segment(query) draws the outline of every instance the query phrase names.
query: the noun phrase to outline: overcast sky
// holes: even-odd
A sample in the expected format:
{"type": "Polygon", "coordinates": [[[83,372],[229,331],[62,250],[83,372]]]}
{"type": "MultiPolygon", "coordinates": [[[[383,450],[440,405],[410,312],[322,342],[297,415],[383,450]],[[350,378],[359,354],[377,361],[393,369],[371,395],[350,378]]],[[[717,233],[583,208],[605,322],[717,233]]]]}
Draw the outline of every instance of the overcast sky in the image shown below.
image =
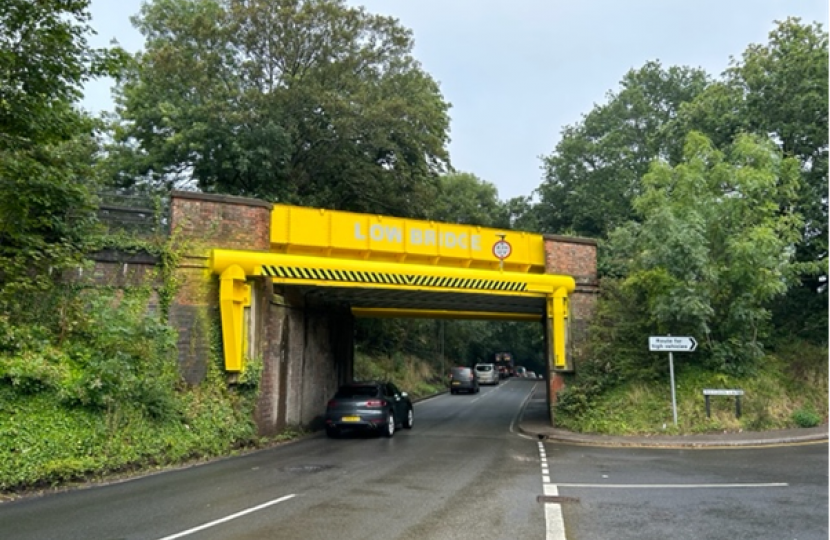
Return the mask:
{"type": "MultiPolygon", "coordinates": [[[[665,66],[678,65],[703,68],[711,75],[720,75],[733,57],[738,58],[750,43],[766,43],[775,21],[796,15],[806,22],[819,21],[827,30],[828,0],[377,0],[347,0],[351,5],[363,5],[370,12],[393,16],[415,33],[415,56],[440,84],[445,99],[452,104],[450,154],[453,166],[460,171],[469,172],[495,185],[502,200],[532,194],[542,181],[540,156],[552,154],[564,126],[578,122],[595,104],[604,103],[607,92],[616,90],[625,72],[657,59],[665,66]]],[[[92,25],[98,33],[90,44],[102,47],[114,39],[131,53],[143,49],[143,38],[129,23],[129,17],[137,12],[143,0],[91,0],[92,25]]],[[[109,80],[88,83],[84,107],[94,112],[112,109],[109,80]]]]}

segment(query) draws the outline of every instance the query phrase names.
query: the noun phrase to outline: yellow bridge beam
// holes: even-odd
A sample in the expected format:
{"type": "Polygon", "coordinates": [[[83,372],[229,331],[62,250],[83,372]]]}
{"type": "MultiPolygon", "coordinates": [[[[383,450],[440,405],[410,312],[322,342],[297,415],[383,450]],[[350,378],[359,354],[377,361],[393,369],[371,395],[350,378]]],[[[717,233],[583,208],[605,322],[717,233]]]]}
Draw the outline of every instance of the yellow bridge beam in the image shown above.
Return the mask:
{"type": "Polygon", "coordinates": [[[542,322],[542,317],[537,314],[527,313],[470,311],[411,309],[389,308],[365,308],[351,307],[353,316],[360,318],[410,318],[433,319],[468,320],[492,320],[501,321],[506,320],[524,322],[542,322]]]}
{"type": "MultiPolygon", "coordinates": [[[[575,290],[575,280],[570,276],[515,272],[366,260],[234,250],[212,250],[210,264],[214,273],[221,275],[220,299],[226,367],[229,371],[240,371],[244,368],[242,354],[242,308],[250,302],[250,290],[245,284],[246,276],[269,276],[273,282],[281,284],[352,288],[379,288],[429,292],[454,292],[546,298],[546,325],[550,333],[548,357],[550,365],[557,370],[569,370],[566,353],[568,306],[568,295],[575,290]]],[[[513,321],[518,314],[492,314],[491,319],[507,318],[513,321]]],[[[373,316],[382,316],[383,312],[375,308],[373,316]]],[[[384,314],[391,317],[391,311],[384,314]]]]}

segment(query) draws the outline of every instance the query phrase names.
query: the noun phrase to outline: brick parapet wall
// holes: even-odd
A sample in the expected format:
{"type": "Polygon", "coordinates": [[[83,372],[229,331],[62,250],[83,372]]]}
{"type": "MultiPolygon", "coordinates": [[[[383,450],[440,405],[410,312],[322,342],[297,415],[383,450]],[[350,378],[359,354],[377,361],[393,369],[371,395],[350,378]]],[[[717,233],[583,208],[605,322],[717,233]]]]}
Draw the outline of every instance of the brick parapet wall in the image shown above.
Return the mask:
{"type": "Polygon", "coordinates": [[[583,238],[552,235],[544,235],[546,273],[569,275],[574,277],[578,288],[585,288],[598,287],[597,264],[597,240],[583,238]]]}
{"type": "Polygon", "coordinates": [[[270,223],[272,204],[254,199],[199,193],[176,191],[171,194],[171,231],[190,239],[198,239],[200,244],[206,248],[242,249],[249,250],[268,250],[270,246],[270,223]]]}

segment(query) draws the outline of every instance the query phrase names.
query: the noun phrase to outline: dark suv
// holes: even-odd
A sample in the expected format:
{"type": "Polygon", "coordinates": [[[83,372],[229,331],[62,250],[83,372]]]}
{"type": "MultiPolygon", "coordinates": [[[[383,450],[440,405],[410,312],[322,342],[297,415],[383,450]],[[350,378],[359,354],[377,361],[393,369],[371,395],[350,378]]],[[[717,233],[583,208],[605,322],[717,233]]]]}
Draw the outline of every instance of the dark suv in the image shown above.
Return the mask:
{"type": "Polygon", "coordinates": [[[468,367],[455,367],[451,368],[449,385],[451,394],[455,394],[460,392],[479,393],[479,384],[473,369],[468,367]]]}
{"type": "Polygon", "coordinates": [[[341,432],[352,430],[375,431],[392,438],[397,427],[412,429],[414,421],[413,405],[407,393],[400,391],[392,382],[376,381],[354,382],[341,386],[327,405],[325,416],[326,434],[331,437],[337,437],[341,432]]]}

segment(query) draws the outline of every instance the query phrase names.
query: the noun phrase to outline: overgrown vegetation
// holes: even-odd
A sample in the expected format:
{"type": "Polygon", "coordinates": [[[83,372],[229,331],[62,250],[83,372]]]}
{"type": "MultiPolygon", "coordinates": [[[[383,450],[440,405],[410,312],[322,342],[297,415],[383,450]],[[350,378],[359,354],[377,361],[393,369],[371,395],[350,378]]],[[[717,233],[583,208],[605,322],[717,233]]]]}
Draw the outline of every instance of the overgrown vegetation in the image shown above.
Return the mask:
{"type": "Polygon", "coordinates": [[[535,209],[541,222],[600,236],[601,293],[589,343],[555,411],[558,421],[580,431],[653,431],[665,416],[663,393],[668,379],[665,356],[646,352],[647,335],[694,335],[701,344],[695,354],[677,354],[682,431],[766,428],[827,423],[828,261],[827,257],[828,37],[822,26],[790,19],[776,23],[767,44],[751,45],[717,82],[695,72],[649,64],[624,76],[621,92],[609,95],[609,102],[592,110],[579,125],[565,131],[563,140],[547,161],[548,177],[540,188],[543,203],[535,209]],[[723,387],[726,383],[746,390],[746,416],[739,422],[722,417],[708,421],[699,415],[701,385],[723,387]],[[620,184],[597,198],[590,196],[620,184]]]}
{"type": "Polygon", "coordinates": [[[436,394],[437,393],[446,390],[446,379],[438,368],[419,357],[397,353],[390,356],[372,356],[358,350],[355,354],[355,367],[354,376],[355,380],[392,380],[403,390],[409,393],[411,397],[415,399],[436,394]]]}
{"type": "MultiPolygon", "coordinates": [[[[221,376],[208,377],[208,382],[197,387],[184,387],[179,376],[174,331],[148,306],[149,290],[140,288],[126,291],[59,287],[66,311],[59,317],[36,324],[16,324],[7,317],[0,318],[0,409],[0,490],[43,487],[115,472],[179,463],[184,460],[224,455],[239,447],[255,444],[257,439],[252,419],[255,389],[229,388],[221,376]]],[[[217,373],[221,367],[214,362],[209,369],[217,373]]]]}

